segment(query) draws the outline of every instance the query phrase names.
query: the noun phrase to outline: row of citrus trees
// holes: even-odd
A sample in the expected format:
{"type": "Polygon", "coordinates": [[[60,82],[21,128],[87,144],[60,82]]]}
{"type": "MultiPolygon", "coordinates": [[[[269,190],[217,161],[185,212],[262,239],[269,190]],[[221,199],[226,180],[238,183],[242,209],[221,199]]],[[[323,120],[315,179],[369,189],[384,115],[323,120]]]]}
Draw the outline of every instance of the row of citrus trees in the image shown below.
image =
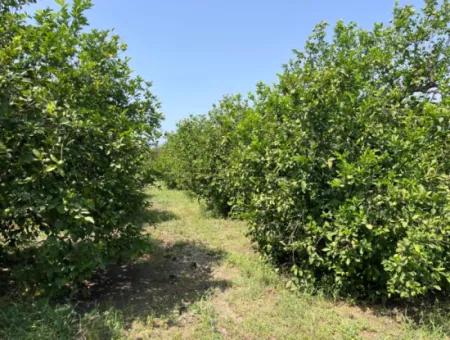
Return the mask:
{"type": "Polygon", "coordinates": [[[146,163],[150,143],[156,141],[161,117],[157,102],[150,91],[149,84],[133,76],[123,53],[125,46],[111,32],[88,29],[84,11],[91,6],[91,0],[74,0],[70,7],[61,0],[59,11],[46,10],[37,11],[32,19],[21,11],[21,7],[33,0],[1,0],[0,5],[0,269],[2,274],[1,283],[11,280],[35,292],[57,293],[74,287],[92,274],[96,269],[139,250],[141,238],[139,227],[129,221],[146,204],[142,190],[148,179],[146,163]]]}
{"type": "Polygon", "coordinates": [[[302,52],[297,51],[274,86],[261,85],[247,98],[236,96],[226,97],[205,116],[195,116],[180,122],[176,132],[169,134],[166,142],[158,151],[158,169],[169,185],[194,192],[216,211],[248,220],[251,226],[249,233],[263,254],[282,267],[291,270],[295,283],[331,287],[336,292],[378,298],[388,296],[413,297],[441,291],[450,291],[450,107],[449,87],[450,67],[450,2],[428,0],[421,12],[416,13],[412,7],[396,7],[390,25],[377,24],[369,31],[352,24],[337,23],[331,38],[326,36],[326,24],[318,24],[302,52]]]}

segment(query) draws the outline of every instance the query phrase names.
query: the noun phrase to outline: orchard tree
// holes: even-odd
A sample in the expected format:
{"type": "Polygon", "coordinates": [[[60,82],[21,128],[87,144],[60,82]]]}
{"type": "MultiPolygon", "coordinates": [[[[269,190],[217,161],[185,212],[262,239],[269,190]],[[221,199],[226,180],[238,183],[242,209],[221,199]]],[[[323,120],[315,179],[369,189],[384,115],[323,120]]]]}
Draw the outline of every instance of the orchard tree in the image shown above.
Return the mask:
{"type": "Polygon", "coordinates": [[[143,188],[146,183],[145,165],[150,145],[157,140],[160,120],[159,104],[150,90],[150,84],[133,75],[123,54],[127,47],[110,31],[90,30],[84,12],[92,6],[90,0],[74,0],[70,6],[61,1],[59,10],[38,10],[31,19],[17,9],[28,1],[12,1],[2,2],[0,13],[0,240],[4,262],[13,257],[17,263],[11,264],[13,276],[21,282],[55,292],[88,278],[94,270],[120,258],[135,250],[134,244],[141,238],[139,227],[131,223],[131,219],[145,204],[143,188]]]}
{"type": "Polygon", "coordinates": [[[335,292],[373,298],[398,297],[407,298],[450,290],[450,14],[449,1],[427,0],[420,12],[409,6],[395,8],[392,21],[387,25],[378,23],[370,30],[361,29],[357,24],[338,22],[331,37],[327,37],[327,24],[318,24],[303,51],[297,51],[272,87],[260,83],[246,106],[225,99],[204,118],[194,118],[180,124],[178,131],[169,138],[166,151],[162,148],[162,160],[172,164],[194,165],[172,169],[171,178],[214,206],[227,206],[226,211],[250,221],[249,235],[268,259],[291,272],[293,285],[315,285],[329,287],[335,292]],[[177,148],[171,148],[172,141],[176,141],[177,148]],[[191,146],[184,151],[182,145],[191,146]]]}

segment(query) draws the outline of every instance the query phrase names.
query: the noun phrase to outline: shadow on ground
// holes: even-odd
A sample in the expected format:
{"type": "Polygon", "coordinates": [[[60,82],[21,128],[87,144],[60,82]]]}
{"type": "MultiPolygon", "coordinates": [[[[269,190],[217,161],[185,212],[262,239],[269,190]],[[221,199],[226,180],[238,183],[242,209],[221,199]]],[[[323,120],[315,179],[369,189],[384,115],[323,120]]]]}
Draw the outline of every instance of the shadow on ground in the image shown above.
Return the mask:
{"type": "Polygon", "coordinates": [[[355,303],[363,312],[371,312],[375,315],[381,317],[388,317],[394,320],[405,318],[415,326],[425,326],[431,329],[440,329],[446,334],[450,335],[450,297],[447,296],[443,295],[428,296],[407,301],[397,300],[393,300],[383,303],[370,303],[362,301],[355,303]]]}
{"type": "Polygon", "coordinates": [[[173,220],[177,220],[179,219],[177,215],[169,211],[155,208],[151,207],[153,208],[142,210],[137,216],[133,222],[139,224],[137,225],[144,226],[150,224],[154,225],[155,224],[161,223],[173,220]]]}
{"type": "Polygon", "coordinates": [[[192,304],[216,289],[224,290],[231,285],[228,281],[213,279],[213,266],[221,261],[223,257],[223,253],[196,242],[178,242],[171,244],[158,243],[154,245],[152,253],[144,256],[134,263],[109,268],[105,273],[90,282],[85,297],[78,303],[82,310],[87,311],[96,306],[103,308],[112,308],[122,311],[127,323],[137,319],[144,319],[149,316],[156,317],[167,317],[174,314],[182,314],[192,304]]]}
{"type": "MultiPolygon", "coordinates": [[[[224,291],[232,284],[225,280],[217,280],[213,274],[213,268],[222,261],[225,253],[198,242],[188,241],[169,243],[154,240],[151,253],[130,264],[113,266],[100,276],[90,282],[86,297],[79,302],[81,311],[88,311],[92,308],[98,306],[105,309],[113,308],[122,312],[128,324],[137,319],[145,319],[149,316],[159,318],[170,317],[177,314],[181,314],[192,304],[206,296],[212,291],[218,289],[224,291]]],[[[450,326],[448,319],[450,312],[450,300],[444,298],[439,302],[427,300],[417,301],[407,304],[397,301],[389,303],[371,303],[353,300],[352,304],[358,306],[364,313],[369,311],[377,316],[384,316],[396,320],[399,316],[407,317],[415,326],[424,325],[441,328],[450,335],[450,326]]],[[[171,212],[158,209],[151,209],[142,213],[139,217],[139,222],[142,226],[157,224],[179,218],[171,212]]]]}

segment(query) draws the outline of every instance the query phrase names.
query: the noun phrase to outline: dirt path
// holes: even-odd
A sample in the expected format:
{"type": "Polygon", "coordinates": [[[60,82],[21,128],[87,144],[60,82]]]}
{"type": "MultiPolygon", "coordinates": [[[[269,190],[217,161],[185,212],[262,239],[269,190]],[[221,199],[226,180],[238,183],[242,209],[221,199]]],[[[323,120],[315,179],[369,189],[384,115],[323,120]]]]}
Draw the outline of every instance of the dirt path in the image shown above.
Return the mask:
{"type": "Polygon", "coordinates": [[[153,251],[134,264],[114,268],[108,274],[108,282],[98,291],[96,303],[122,311],[128,326],[124,337],[132,339],[148,339],[152,338],[175,339],[332,339],[379,338],[434,338],[442,335],[439,330],[417,327],[398,316],[389,316],[382,312],[335,302],[316,296],[293,292],[285,288],[286,282],[252,250],[251,244],[245,236],[246,226],[243,222],[212,218],[207,216],[196,202],[181,192],[166,190],[154,190],[150,193],[154,203],[148,217],[154,223],[146,228],[154,239],[153,251]]]}

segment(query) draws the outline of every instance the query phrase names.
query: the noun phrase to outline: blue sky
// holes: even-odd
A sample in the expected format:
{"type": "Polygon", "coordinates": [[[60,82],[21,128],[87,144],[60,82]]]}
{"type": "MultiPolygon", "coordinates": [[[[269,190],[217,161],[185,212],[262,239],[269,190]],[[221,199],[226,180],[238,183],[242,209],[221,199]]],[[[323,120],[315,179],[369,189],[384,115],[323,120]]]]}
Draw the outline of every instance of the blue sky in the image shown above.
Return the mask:
{"type": "MultiPolygon", "coordinates": [[[[153,90],[161,102],[166,118],[162,125],[165,131],[174,130],[177,121],[191,114],[206,113],[224,94],[247,93],[254,90],[257,81],[274,82],[277,74],[292,55],[292,49],[302,49],[315,24],[323,20],[333,24],[338,20],[355,21],[365,28],[370,28],[374,22],[389,22],[395,0],[202,0],[94,0],[94,7],[87,13],[92,27],[106,29],[112,28],[129,45],[127,54],[131,59],[131,67],[140,75],[154,84],[153,90]]],[[[54,0],[38,0],[36,7],[54,6],[54,0]]],[[[410,4],[421,8],[423,1],[416,0],[400,0],[401,4],[410,4]]]]}

